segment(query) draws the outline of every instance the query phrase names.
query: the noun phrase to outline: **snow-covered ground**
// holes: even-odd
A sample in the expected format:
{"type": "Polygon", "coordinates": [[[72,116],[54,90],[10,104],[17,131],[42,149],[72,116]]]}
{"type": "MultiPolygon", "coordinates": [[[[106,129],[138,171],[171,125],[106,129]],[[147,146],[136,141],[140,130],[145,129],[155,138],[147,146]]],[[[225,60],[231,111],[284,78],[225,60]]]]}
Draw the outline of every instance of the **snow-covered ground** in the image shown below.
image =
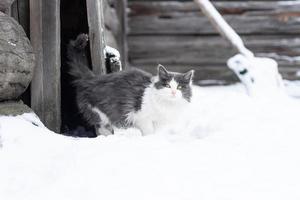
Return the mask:
{"type": "MultiPolygon", "coordinates": [[[[195,97],[189,111],[189,116],[179,116],[181,123],[176,126],[172,126],[151,136],[142,137],[136,129],[118,130],[114,136],[102,137],[91,139],[79,139],[62,136],[54,133],[46,129],[30,114],[14,117],[0,117],[0,134],[2,147],[0,147],[0,200],[92,200],[96,199],[111,200],[246,200],[300,200],[300,128],[299,124],[300,104],[300,99],[285,98],[271,99],[257,99],[249,98],[240,84],[235,86],[219,87],[195,88],[195,97]],[[36,126],[30,122],[35,121],[36,126]]],[[[299,96],[299,87],[293,86],[288,91],[295,96],[299,96]]]]}

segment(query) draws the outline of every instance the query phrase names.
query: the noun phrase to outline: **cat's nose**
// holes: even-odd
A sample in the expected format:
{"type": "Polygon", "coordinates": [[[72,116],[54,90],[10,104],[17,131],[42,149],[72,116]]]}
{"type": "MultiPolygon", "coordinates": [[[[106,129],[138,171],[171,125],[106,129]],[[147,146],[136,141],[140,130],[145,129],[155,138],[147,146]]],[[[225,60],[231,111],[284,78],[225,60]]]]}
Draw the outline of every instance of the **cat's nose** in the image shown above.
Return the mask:
{"type": "Polygon", "coordinates": [[[176,95],[176,91],[174,90],[172,90],[171,93],[174,97],[176,95]]]}

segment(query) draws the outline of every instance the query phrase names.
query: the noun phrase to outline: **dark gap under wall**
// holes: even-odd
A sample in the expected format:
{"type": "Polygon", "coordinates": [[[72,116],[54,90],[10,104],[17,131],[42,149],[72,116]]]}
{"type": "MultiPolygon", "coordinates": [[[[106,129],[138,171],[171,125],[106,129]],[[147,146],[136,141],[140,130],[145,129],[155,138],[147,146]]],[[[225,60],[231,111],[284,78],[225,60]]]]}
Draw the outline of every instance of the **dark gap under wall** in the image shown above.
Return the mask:
{"type": "Polygon", "coordinates": [[[61,70],[61,100],[62,122],[61,133],[67,135],[81,137],[96,137],[93,127],[88,127],[83,119],[79,113],[76,104],[76,96],[75,89],[72,85],[72,77],[68,74],[69,68],[67,61],[66,49],[69,41],[75,39],[78,34],[83,33],[88,33],[88,26],[86,5],[85,1],[81,0],[62,0],[61,3],[61,59],[62,63],[61,70]]]}

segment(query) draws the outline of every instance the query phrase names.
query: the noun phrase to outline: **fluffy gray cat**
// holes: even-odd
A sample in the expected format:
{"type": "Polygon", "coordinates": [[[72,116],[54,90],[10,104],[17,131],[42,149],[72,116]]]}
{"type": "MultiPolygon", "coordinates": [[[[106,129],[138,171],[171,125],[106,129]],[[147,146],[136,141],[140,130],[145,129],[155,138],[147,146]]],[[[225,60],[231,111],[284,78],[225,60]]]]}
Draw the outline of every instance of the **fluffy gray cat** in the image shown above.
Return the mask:
{"type": "Polygon", "coordinates": [[[186,73],[169,72],[161,65],[158,66],[158,72],[155,77],[144,71],[138,69],[132,68],[122,71],[104,75],[97,76],[88,68],[88,61],[85,54],[85,50],[88,40],[87,35],[81,34],[75,40],[70,42],[68,49],[69,64],[71,68],[70,73],[74,78],[74,85],[76,86],[77,100],[77,104],[80,112],[90,125],[95,127],[97,135],[109,135],[114,133],[114,127],[135,127],[141,130],[142,134],[146,135],[154,133],[156,130],[178,118],[191,100],[192,94],[192,84],[193,70],[186,73]]]}

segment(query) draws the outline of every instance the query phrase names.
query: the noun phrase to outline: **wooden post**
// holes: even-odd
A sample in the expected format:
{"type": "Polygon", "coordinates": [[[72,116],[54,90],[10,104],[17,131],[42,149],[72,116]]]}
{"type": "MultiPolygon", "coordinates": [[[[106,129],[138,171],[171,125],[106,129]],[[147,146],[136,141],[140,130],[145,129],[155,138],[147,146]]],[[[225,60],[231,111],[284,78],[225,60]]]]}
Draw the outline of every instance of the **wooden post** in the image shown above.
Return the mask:
{"type": "Polygon", "coordinates": [[[19,22],[19,24],[23,27],[28,37],[29,35],[29,0],[15,0],[13,4],[11,6],[9,10],[8,8],[9,15],[15,19],[15,20],[19,22]]]}
{"type": "Polygon", "coordinates": [[[124,70],[127,66],[128,68],[128,55],[127,36],[127,0],[117,0],[116,3],[116,8],[120,24],[117,41],[118,41],[119,50],[121,55],[121,60],[124,70]]]}
{"type": "Polygon", "coordinates": [[[14,0],[0,0],[0,12],[3,12],[8,15],[10,14],[10,10],[11,4],[12,4],[14,0]]]}
{"type": "Polygon", "coordinates": [[[10,16],[11,16],[11,7],[7,9],[3,12],[7,15],[10,16]]]}
{"type": "Polygon", "coordinates": [[[30,32],[31,40],[36,56],[36,66],[31,86],[31,106],[36,113],[48,128],[59,133],[61,124],[61,110],[60,65],[61,67],[60,56],[60,0],[30,0],[30,32]]]}
{"type": "Polygon", "coordinates": [[[86,0],[87,10],[89,29],[90,48],[91,52],[91,58],[92,62],[93,70],[96,74],[103,74],[107,73],[107,71],[105,65],[105,61],[104,50],[105,46],[104,29],[103,3],[103,0],[86,0]]]}
{"type": "Polygon", "coordinates": [[[19,15],[18,2],[19,4],[18,0],[15,0],[14,2],[9,9],[9,15],[15,19],[15,20],[19,22],[20,18],[19,20],[19,15]]]}

